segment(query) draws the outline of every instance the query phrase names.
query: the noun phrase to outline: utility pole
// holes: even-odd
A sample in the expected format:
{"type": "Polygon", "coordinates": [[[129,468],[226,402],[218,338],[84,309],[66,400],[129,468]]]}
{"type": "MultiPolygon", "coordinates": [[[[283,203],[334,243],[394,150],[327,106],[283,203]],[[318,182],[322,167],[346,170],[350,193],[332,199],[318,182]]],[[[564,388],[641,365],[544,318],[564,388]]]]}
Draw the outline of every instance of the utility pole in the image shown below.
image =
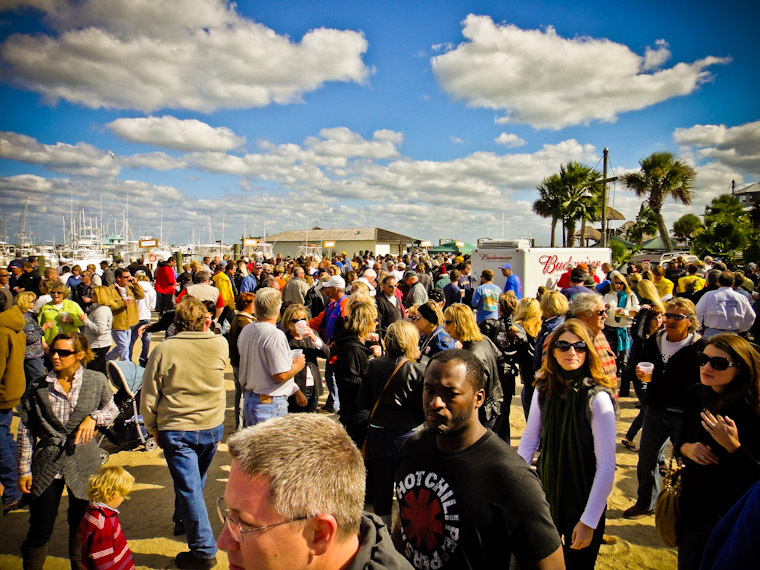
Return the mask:
{"type": "Polygon", "coordinates": [[[603,176],[602,199],[602,210],[601,217],[602,233],[601,240],[602,247],[607,247],[607,173],[608,149],[606,146],[603,151],[603,176]]]}

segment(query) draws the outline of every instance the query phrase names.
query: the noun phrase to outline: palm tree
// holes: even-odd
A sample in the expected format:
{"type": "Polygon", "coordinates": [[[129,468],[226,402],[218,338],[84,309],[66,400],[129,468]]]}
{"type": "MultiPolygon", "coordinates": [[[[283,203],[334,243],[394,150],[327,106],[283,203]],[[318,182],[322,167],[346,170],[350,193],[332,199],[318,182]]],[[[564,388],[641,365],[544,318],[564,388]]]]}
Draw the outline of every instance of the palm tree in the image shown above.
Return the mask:
{"type": "Polygon", "coordinates": [[[585,165],[572,161],[560,167],[559,177],[561,182],[562,195],[561,210],[567,231],[566,242],[566,247],[573,247],[575,240],[575,229],[577,221],[581,221],[581,244],[585,233],[585,221],[592,221],[599,218],[601,210],[601,187],[591,187],[592,182],[600,177],[599,172],[585,165]]]}
{"type": "Polygon", "coordinates": [[[540,197],[533,205],[532,210],[538,215],[544,218],[551,218],[551,247],[555,247],[555,239],[556,227],[558,220],[561,216],[560,199],[560,181],[558,173],[545,178],[537,187],[540,197]]]}
{"type": "Polygon", "coordinates": [[[691,203],[692,197],[692,184],[696,177],[696,171],[683,160],[668,152],[656,152],[638,162],[641,167],[639,172],[629,173],[623,176],[624,184],[635,192],[638,197],[647,196],[647,202],[656,219],[659,232],[667,251],[674,250],[661,212],[665,199],[669,196],[687,205],[691,203]]]}
{"type": "Polygon", "coordinates": [[[597,219],[601,208],[601,190],[590,186],[591,182],[599,177],[599,173],[591,168],[574,161],[560,166],[560,172],[545,178],[537,187],[540,197],[533,205],[533,211],[541,217],[552,219],[551,245],[554,248],[556,224],[561,219],[563,223],[563,246],[573,247],[575,239],[575,230],[576,224],[580,219],[582,228],[582,233],[585,232],[585,222],[597,219]]]}

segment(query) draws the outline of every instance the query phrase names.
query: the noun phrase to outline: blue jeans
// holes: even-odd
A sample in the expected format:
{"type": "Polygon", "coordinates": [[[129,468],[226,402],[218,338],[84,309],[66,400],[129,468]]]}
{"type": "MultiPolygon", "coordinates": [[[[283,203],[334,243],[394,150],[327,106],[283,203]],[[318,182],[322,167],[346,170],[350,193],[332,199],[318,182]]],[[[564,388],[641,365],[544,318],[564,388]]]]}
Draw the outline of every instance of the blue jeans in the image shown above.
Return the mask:
{"type": "Polygon", "coordinates": [[[245,391],[244,402],[243,427],[252,426],[270,419],[286,415],[288,411],[288,401],[287,396],[272,396],[270,403],[261,403],[260,395],[250,391],[245,391]]]}
{"type": "Polygon", "coordinates": [[[327,408],[333,408],[333,411],[337,413],[340,408],[340,404],[337,385],[335,379],[333,366],[328,362],[325,366],[325,383],[328,390],[328,395],[325,406],[327,408]]]}
{"type": "MultiPolygon", "coordinates": [[[[132,360],[134,356],[134,346],[138,338],[138,329],[143,325],[150,324],[150,320],[141,320],[131,328],[130,332],[131,336],[129,350],[130,360],[132,360]]],[[[144,367],[144,363],[147,361],[149,354],[150,343],[151,337],[151,333],[145,332],[141,338],[142,344],[141,352],[139,357],[139,361],[144,367]]]]}
{"type": "Polygon", "coordinates": [[[653,510],[660,490],[660,480],[658,470],[658,458],[663,454],[666,443],[669,438],[673,443],[679,440],[683,423],[683,413],[665,411],[647,406],[644,417],[637,468],[638,486],[636,505],[643,509],[653,510]]]}
{"type": "Polygon", "coordinates": [[[199,558],[214,558],[217,551],[216,544],[203,495],[208,470],[223,435],[223,424],[213,429],[194,431],[160,431],[158,435],[159,444],[163,450],[174,483],[175,503],[186,532],[188,547],[199,558]]]}
{"type": "Polygon", "coordinates": [[[29,358],[24,360],[24,371],[26,382],[27,388],[32,381],[38,378],[46,376],[43,358],[39,357],[37,358],[29,358]]]}
{"type": "Polygon", "coordinates": [[[107,355],[106,360],[114,360],[119,359],[127,362],[131,361],[130,356],[130,352],[131,330],[118,330],[112,329],[111,333],[114,341],[115,345],[107,355]]]}
{"type": "Polygon", "coordinates": [[[21,498],[21,492],[18,487],[18,470],[16,456],[16,443],[10,429],[13,416],[13,408],[0,410],[0,482],[4,487],[4,491],[2,495],[3,504],[9,504],[21,498]]]}

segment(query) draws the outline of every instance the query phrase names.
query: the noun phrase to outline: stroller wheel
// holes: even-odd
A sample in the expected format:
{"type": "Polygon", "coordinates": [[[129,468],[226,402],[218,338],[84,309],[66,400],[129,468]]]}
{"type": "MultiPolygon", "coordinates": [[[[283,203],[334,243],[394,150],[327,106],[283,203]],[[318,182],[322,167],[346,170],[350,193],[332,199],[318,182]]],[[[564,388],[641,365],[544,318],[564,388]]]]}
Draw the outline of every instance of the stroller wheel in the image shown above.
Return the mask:
{"type": "Polygon", "coordinates": [[[156,441],[153,437],[150,437],[146,439],[144,446],[146,451],[152,451],[156,449],[157,449],[158,445],[156,441]]]}
{"type": "Polygon", "coordinates": [[[102,449],[99,449],[100,461],[102,465],[104,465],[108,462],[110,455],[111,454],[107,451],[102,449]]]}

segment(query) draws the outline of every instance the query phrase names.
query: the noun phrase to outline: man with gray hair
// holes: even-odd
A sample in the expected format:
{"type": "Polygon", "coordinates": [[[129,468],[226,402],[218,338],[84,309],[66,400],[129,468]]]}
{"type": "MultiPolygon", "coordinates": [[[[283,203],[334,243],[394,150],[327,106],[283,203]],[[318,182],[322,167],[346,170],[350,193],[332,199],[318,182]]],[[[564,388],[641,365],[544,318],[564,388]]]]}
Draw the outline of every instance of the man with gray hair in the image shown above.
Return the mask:
{"type": "MultiPolygon", "coordinates": [[[[305,280],[305,272],[302,266],[296,266],[293,271],[293,276],[285,285],[282,291],[282,299],[285,309],[288,305],[295,304],[300,304],[305,305],[305,297],[309,289],[309,285],[305,280]]],[[[309,306],[306,310],[309,311],[309,306]]]]}
{"type": "Polygon", "coordinates": [[[237,344],[240,355],[239,379],[245,389],[244,402],[243,425],[248,426],[288,413],[288,397],[295,395],[298,406],[306,406],[308,402],[305,396],[294,382],[293,377],[305,367],[305,358],[303,354],[293,357],[285,334],[276,326],[282,303],[279,291],[269,287],[258,290],[254,303],[254,310],[257,321],[245,327],[238,338],[237,344]]]}
{"type": "Polygon", "coordinates": [[[313,414],[293,414],[239,431],[228,442],[232,463],[224,498],[217,501],[218,514],[224,525],[217,541],[219,548],[227,552],[230,567],[248,570],[267,568],[342,570],[374,569],[411,570],[411,565],[395,550],[386,527],[378,517],[362,512],[365,489],[365,469],[361,454],[340,424],[326,417],[313,414]]]}

